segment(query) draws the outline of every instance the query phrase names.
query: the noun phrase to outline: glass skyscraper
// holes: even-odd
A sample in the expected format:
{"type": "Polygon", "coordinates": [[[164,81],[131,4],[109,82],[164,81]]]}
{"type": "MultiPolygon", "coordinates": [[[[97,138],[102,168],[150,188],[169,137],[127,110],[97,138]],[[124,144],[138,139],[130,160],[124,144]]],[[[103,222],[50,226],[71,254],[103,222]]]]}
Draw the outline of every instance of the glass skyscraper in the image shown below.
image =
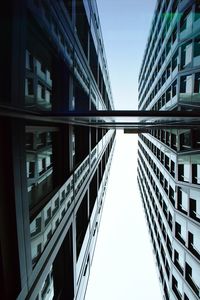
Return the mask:
{"type": "MultiPolygon", "coordinates": [[[[184,126],[180,128],[175,125],[170,128],[158,128],[139,134],[138,149],[138,181],[154,252],[164,299],[169,300],[192,300],[200,298],[200,131],[198,127],[188,128],[184,126]]],[[[139,79],[139,110],[168,111],[199,111],[200,103],[200,2],[188,0],[157,1],[156,7],[141,69],[139,79]]]]}
{"type": "Polygon", "coordinates": [[[77,126],[75,120],[68,123],[61,119],[51,120],[47,117],[53,114],[69,114],[75,112],[90,112],[98,110],[113,110],[113,104],[105,53],[96,2],[79,0],[42,1],[38,0],[7,0],[0,12],[0,31],[1,47],[0,64],[1,68],[0,111],[0,137],[1,141],[0,154],[0,203],[0,278],[1,284],[0,299],[30,299],[34,300],[69,299],[83,299],[92,261],[104,200],[107,182],[115,141],[115,130],[111,129],[83,126],[77,126]]]}

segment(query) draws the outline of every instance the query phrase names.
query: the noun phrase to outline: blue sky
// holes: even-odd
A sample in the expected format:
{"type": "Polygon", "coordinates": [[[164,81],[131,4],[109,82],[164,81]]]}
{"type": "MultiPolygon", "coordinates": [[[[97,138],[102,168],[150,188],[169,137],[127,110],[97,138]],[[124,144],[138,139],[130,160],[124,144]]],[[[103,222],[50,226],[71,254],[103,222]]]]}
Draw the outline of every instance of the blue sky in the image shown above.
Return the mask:
{"type": "Polygon", "coordinates": [[[138,189],[137,180],[137,135],[131,135],[118,131],[116,145],[110,172],[107,191],[99,230],[95,252],[92,265],[90,272],[89,282],[85,300],[161,300],[162,296],[152,251],[152,247],[144,214],[144,212],[138,189]]]}
{"type": "Polygon", "coordinates": [[[106,53],[110,76],[114,100],[116,110],[117,109],[137,109],[137,99],[138,77],[150,27],[156,2],[156,0],[97,0],[106,53]]]}
{"type": "MultiPolygon", "coordinates": [[[[139,195],[137,183],[137,135],[124,135],[123,132],[118,132],[116,145],[108,183],[108,188],[94,257],[86,296],[86,300],[152,300],[161,300],[162,297],[153,257],[151,245],[141,200],[139,195]]],[[[114,101],[116,109],[137,109],[138,87],[138,77],[146,45],[155,6],[157,0],[97,0],[109,71],[114,101]]]]}

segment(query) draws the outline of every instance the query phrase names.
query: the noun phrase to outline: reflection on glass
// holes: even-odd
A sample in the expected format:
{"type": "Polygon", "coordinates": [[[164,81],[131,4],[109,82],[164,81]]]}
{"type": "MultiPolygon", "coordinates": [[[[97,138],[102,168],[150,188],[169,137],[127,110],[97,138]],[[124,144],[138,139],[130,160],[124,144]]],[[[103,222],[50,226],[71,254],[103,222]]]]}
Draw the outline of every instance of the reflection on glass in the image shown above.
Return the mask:
{"type": "Polygon", "coordinates": [[[30,208],[34,207],[39,201],[52,191],[53,187],[53,172],[52,149],[52,142],[53,134],[52,132],[48,132],[43,129],[36,129],[32,131],[27,126],[26,139],[26,157],[27,179],[27,183],[29,203],[30,208]]]}
{"type": "Polygon", "coordinates": [[[45,62],[41,62],[38,58],[34,57],[27,49],[26,52],[26,67],[25,90],[25,103],[26,107],[30,109],[34,109],[51,110],[52,106],[52,98],[51,100],[52,94],[52,85],[51,72],[45,62]]]}
{"type": "Polygon", "coordinates": [[[44,249],[51,238],[52,235],[55,231],[73,202],[73,175],[67,181],[61,188],[53,197],[43,208],[39,214],[34,218],[30,224],[31,242],[32,265],[35,265],[44,249]]]}
{"type": "Polygon", "coordinates": [[[53,274],[52,265],[50,271],[45,280],[40,291],[39,292],[35,300],[52,300],[54,297],[54,289],[53,274]]]}

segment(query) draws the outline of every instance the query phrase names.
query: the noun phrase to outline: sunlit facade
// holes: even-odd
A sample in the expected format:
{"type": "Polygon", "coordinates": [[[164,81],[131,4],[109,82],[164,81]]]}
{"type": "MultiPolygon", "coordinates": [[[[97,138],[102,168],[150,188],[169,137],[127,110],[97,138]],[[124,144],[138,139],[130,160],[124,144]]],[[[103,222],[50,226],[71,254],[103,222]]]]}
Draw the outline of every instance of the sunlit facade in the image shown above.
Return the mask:
{"type": "Polygon", "coordinates": [[[104,200],[108,176],[115,143],[115,130],[75,125],[61,120],[49,121],[47,116],[52,113],[84,112],[114,109],[97,7],[95,1],[84,0],[42,1],[37,0],[23,1],[12,1],[8,0],[0,13],[1,27],[0,31],[1,45],[1,84],[0,97],[1,111],[0,124],[1,154],[0,159],[1,171],[0,194],[1,199],[0,216],[0,276],[1,280],[0,299],[20,299],[45,300],[58,299],[62,300],[83,299],[85,292],[93,256],[104,200]]]}
{"type": "MultiPolygon", "coordinates": [[[[147,133],[139,134],[138,151],[138,181],[147,221],[151,238],[164,299],[169,300],[190,300],[199,299],[200,295],[200,162],[200,130],[195,126],[191,129],[183,129],[177,128],[151,130],[147,133]]],[[[166,110],[191,111],[199,110],[200,94],[200,2],[188,0],[157,1],[156,8],[139,77],[139,109],[158,111],[166,110]]]]}

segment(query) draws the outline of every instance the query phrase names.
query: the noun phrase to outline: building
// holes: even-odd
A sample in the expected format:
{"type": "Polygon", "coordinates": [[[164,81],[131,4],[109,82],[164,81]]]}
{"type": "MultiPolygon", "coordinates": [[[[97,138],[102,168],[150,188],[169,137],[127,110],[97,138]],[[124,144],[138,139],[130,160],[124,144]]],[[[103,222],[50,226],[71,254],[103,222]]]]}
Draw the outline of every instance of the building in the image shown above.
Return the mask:
{"type": "Polygon", "coordinates": [[[50,0],[46,1],[34,0],[7,0],[0,14],[1,66],[0,113],[0,167],[0,274],[1,284],[0,299],[31,299],[35,300],[48,299],[83,299],[90,270],[104,199],[107,182],[115,141],[115,130],[95,127],[77,126],[59,119],[50,122],[47,116],[52,113],[84,112],[114,109],[105,54],[96,1],[82,0],[50,0]]]}
{"type": "MultiPolygon", "coordinates": [[[[182,128],[175,128],[151,130],[147,133],[139,134],[138,163],[138,181],[154,252],[164,299],[169,300],[192,300],[200,298],[200,176],[200,130],[194,126],[192,129],[182,128]]],[[[189,0],[166,0],[157,2],[139,78],[139,110],[166,110],[190,111],[199,110],[200,90],[200,2],[189,0]]]]}

